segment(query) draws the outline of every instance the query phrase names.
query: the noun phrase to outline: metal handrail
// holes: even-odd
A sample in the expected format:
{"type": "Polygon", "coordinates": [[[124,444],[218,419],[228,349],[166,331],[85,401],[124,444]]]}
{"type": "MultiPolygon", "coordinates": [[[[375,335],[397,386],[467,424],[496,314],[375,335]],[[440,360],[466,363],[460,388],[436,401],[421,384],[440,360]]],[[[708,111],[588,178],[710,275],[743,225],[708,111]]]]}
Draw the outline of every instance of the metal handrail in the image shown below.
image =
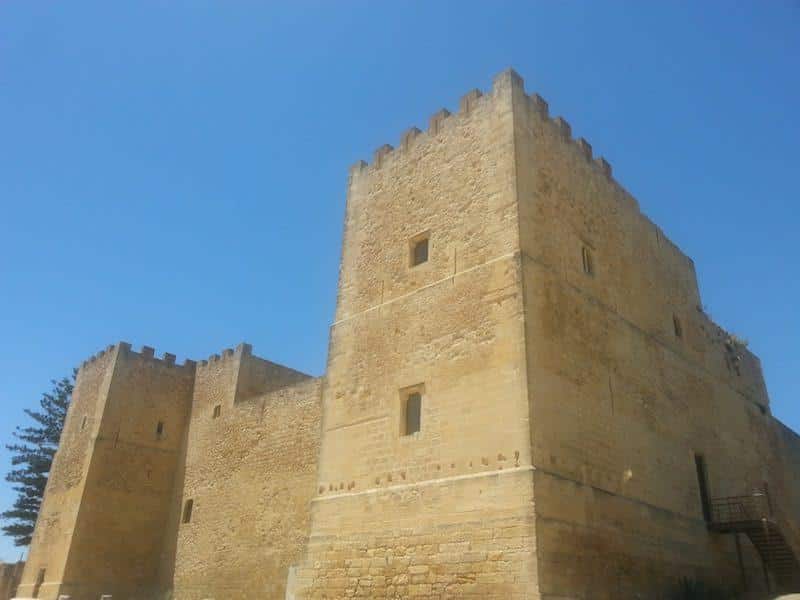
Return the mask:
{"type": "Polygon", "coordinates": [[[764,490],[756,490],[750,494],[741,496],[732,496],[712,499],[710,503],[711,515],[711,522],[715,524],[727,524],[758,521],[772,518],[772,508],[768,492],[764,490]]]}

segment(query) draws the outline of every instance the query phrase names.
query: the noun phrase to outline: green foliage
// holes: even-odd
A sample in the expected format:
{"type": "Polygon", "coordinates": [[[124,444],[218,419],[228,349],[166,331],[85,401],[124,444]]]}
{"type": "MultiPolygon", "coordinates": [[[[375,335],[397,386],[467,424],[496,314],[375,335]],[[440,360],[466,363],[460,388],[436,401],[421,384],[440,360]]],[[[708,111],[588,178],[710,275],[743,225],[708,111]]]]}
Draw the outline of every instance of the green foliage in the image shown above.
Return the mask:
{"type": "Polygon", "coordinates": [[[684,577],[678,583],[667,595],[667,600],[734,600],[737,596],[735,593],[704,582],[700,580],[691,579],[684,577]]]}
{"type": "Polygon", "coordinates": [[[52,382],[53,386],[52,392],[41,395],[39,410],[24,409],[26,413],[35,423],[26,427],[17,427],[14,433],[17,442],[6,446],[12,453],[12,469],[6,476],[6,480],[13,484],[18,496],[11,509],[3,512],[0,516],[6,523],[1,529],[5,534],[14,539],[15,546],[29,546],[44,492],[53,458],[58,445],[74,387],[75,373],[71,377],[52,382]]]}

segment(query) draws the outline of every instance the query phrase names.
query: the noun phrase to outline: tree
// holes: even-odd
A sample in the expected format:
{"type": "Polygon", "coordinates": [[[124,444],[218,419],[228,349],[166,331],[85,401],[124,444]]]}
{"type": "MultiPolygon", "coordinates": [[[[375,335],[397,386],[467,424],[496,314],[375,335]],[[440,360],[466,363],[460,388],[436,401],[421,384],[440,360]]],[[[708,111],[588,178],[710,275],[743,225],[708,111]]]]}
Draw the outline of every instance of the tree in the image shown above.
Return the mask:
{"type": "Polygon", "coordinates": [[[1,518],[8,523],[1,528],[3,532],[14,539],[15,546],[26,546],[30,544],[34,528],[55,452],[57,448],[72,395],[76,372],[70,377],[52,381],[53,389],[48,393],[44,393],[40,401],[40,410],[25,409],[25,413],[36,423],[26,427],[17,427],[14,436],[19,442],[5,446],[12,454],[12,469],[6,476],[6,480],[12,483],[17,494],[17,498],[11,509],[0,514],[1,518]]]}

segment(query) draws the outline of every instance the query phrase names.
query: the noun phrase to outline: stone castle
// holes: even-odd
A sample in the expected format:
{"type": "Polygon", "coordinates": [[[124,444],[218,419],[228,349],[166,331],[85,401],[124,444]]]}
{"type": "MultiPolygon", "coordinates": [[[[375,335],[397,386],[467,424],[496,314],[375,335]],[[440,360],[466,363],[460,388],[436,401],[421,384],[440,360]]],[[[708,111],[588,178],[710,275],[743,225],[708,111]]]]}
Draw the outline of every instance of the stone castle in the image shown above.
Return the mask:
{"type": "Polygon", "coordinates": [[[462,97],[457,115],[442,110],[431,117],[428,131],[408,129],[397,148],[380,147],[371,165],[356,163],[349,176],[338,295],[325,376],[316,378],[254,356],[246,343],[197,363],[118,343],[82,364],[17,597],[56,600],[190,600],[382,598],[593,599],[656,598],[682,577],[759,593],[797,587],[800,550],[800,438],[772,416],[759,360],[703,313],[693,263],[639,209],[637,202],[612,177],[611,167],[560,118],[551,118],[543,98],[525,93],[521,78],[510,69],[497,76],[489,93],[474,90],[462,97]]]}

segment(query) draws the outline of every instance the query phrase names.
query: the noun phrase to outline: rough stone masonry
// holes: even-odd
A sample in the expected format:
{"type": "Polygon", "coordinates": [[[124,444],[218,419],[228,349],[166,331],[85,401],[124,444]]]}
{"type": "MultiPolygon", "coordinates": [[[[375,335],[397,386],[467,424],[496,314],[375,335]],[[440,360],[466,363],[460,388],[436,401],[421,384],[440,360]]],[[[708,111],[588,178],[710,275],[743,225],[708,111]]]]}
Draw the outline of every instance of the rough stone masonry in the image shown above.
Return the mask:
{"type": "Polygon", "coordinates": [[[610,166],[536,95],[526,95],[521,78],[511,70],[500,73],[487,93],[475,90],[463,96],[457,113],[437,111],[425,132],[411,128],[396,147],[379,147],[371,165],[359,161],[350,171],[338,295],[325,376],[315,378],[254,356],[246,343],[198,363],[175,364],[175,357],[119,342],[83,363],[17,597],[55,600],[186,600],[379,598],[582,599],[657,598],[682,576],[760,593],[795,586],[800,545],[800,438],[772,416],[759,360],[703,313],[693,263],[639,210],[638,203],[613,178],[610,166]]]}

